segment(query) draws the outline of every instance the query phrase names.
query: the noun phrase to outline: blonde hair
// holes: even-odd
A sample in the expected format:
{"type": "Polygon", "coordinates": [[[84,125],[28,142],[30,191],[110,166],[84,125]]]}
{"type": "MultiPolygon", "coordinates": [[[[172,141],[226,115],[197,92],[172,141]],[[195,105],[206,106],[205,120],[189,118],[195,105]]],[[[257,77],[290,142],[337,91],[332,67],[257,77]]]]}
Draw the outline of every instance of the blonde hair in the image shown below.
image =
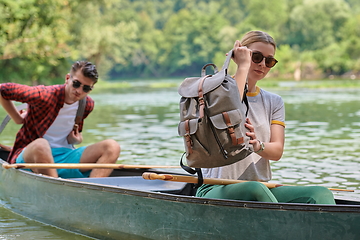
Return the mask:
{"type": "Polygon", "coordinates": [[[248,46],[253,43],[257,42],[261,42],[271,44],[274,48],[276,51],[276,44],[274,40],[268,33],[261,31],[250,31],[245,34],[241,40],[241,45],[244,46],[248,46]]]}

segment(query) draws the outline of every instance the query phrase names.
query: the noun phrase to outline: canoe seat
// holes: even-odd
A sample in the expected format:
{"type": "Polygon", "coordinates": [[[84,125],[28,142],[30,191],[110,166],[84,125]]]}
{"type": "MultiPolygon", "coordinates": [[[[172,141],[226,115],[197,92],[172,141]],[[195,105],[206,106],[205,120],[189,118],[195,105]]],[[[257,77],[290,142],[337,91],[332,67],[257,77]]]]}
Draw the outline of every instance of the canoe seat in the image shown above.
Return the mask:
{"type": "Polygon", "coordinates": [[[186,187],[186,183],[178,182],[167,181],[157,180],[146,180],[139,176],[128,176],[124,177],[115,177],[93,178],[71,178],[68,180],[72,180],[97,184],[115,186],[121,188],[136,190],[156,192],[171,193],[181,193],[184,188],[186,187]]]}

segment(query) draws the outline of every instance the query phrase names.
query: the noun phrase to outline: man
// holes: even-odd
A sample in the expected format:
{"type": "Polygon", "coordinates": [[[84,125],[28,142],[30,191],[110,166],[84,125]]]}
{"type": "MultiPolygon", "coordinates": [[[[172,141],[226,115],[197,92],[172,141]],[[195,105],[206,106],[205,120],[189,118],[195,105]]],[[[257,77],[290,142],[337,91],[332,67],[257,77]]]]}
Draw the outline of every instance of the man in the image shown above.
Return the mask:
{"type": "MultiPolygon", "coordinates": [[[[93,88],[98,79],[98,74],[95,66],[89,62],[81,61],[77,61],[66,76],[64,85],[41,86],[29,86],[13,83],[6,83],[0,84],[0,103],[11,117],[17,124],[23,124],[22,128],[18,131],[14,145],[8,159],[9,163],[96,163],[100,164],[109,163],[115,163],[120,154],[120,146],[116,141],[109,139],[88,146],[75,149],[73,144],[80,144],[83,140],[81,132],[83,127],[83,121],[90,113],[94,107],[94,101],[87,95],[93,88]],[[81,99],[86,99],[86,104],[83,116],[78,125],[74,123],[79,104],[81,99]],[[21,114],[17,111],[12,101],[28,103],[27,114],[21,114]]],[[[32,169],[35,173],[40,173],[54,177],[72,178],[85,177],[108,177],[111,173],[113,169],[32,169]]]]}

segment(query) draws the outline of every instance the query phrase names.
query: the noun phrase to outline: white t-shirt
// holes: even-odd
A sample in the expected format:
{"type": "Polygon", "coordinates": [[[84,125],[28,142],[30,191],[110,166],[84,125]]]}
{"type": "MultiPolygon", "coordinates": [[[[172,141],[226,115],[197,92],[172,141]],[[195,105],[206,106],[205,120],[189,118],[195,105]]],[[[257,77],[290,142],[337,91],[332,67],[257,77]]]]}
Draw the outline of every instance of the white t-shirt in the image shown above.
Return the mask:
{"type": "MultiPolygon", "coordinates": [[[[277,124],[285,126],[285,112],[283,100],[279,95],[265,91],[257,87],[257,91],[254,93],[248,93],[247,96],[249,104],[249,110],[248,117],[253,125],[257,139],[265,143],[270,141],[270,128],[271,124],[277,124]]],[[[202,168],[203,176],[207,178],[215,178],[234,179],[254,181],[267,181],[271,180],[272,175],[269,161],[254,152],[244,159],[230,165],[216,168],[202,168]]]]}
{"type": "Polygon", "coordinates": [[[72,104],[68,104],[64,103],[64,106],[60,110],[57,117],[53,123],[46,132],[43,137],[50,143],[51,148],[60,148],[62,147],[74,149],[73,145],[68,143],[67,138],[69,134],[73,129],[75,123],[75,119],[77,111],[79,105],[78,101],[72,104]]]}

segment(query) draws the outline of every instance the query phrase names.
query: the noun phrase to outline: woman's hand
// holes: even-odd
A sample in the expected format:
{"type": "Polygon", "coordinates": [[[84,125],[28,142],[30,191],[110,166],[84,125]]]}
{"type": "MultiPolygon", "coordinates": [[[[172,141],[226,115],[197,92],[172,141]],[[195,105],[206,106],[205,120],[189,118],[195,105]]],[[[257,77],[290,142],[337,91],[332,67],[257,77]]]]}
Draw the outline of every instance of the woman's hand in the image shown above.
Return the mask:
{"type": "Polygon", "coordinates": [[[250,68],[251,62],[251,57],[252,51],[245,46],[242,46],[239,40],[236,40],[235,44],[234,42],[233,54],[232,58],[234,62],[238,65],[238,68],[240,68],[243,70],[247,70],[250,68]]]}
{"type": "Polygon", "coordinates": [[[246,127],[250,131],[245,134],[249,137],[250,137],[249,143],[253,145],[254,152],[256,152],[260,150],[261,146],[259,141],[256,137],[255,130],[254,132],[254,127],[251,122],[249,118],[246,118],[245,128],[246,127]]]}
{"type": "MultiPolygon", "coordinates": [[[[284,127],[280,125],[276,124],[272,124],[270,128],[271,135],[270,136],[270,141],[262,144],[264,144],[264,150],[258,153],[263,158],[276,161],[280,159],[283,153],[284,145],[284,137],[285,139],[284,131],[284,127]]],[[[254,127],[248,117],[246,120],[245,127],[249,129],[249,132],[246,133],[247,136],[250,137],[249,143],[253,145],[254,152],[260,151],[261,147],[260,142],[257,138],[256,136],[254,127]]]]}

